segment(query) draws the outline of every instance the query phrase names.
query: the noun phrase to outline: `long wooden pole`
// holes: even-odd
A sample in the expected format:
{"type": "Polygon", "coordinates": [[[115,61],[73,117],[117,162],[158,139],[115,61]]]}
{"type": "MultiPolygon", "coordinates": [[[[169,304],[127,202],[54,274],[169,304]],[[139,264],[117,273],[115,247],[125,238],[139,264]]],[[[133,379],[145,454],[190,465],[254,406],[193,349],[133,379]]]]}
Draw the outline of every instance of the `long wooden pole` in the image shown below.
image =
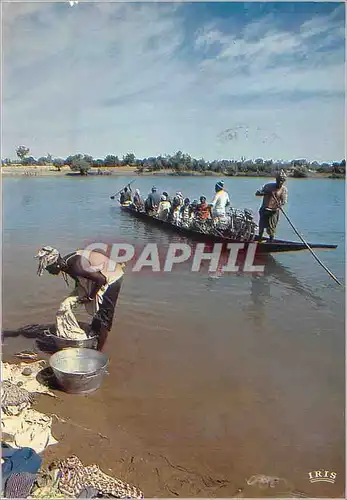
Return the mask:
{"type": "Polygon", "coordinates": [[[333,280],[341,286],[344,286],[338,279],[327,267],[320,259],[312,249],[310,246],[297,230],[287,215],[281,206],[276,196],[273,193],[273,196],[275,199],[277,203],[279,208],[283,214],[294,231],[311,253],[317,262],[323,267],[333,280]]]}
{"type": "Polygon", "coordinates": [[[114,195],[109,198],[111,199],[115,199],[116,196],[121,193],[121,190],[122,192],[124,188],[130,186],[134,181],[135,183],[135,178],[134,180],[130,182],[130,183],[126,185],[114,195]]]}

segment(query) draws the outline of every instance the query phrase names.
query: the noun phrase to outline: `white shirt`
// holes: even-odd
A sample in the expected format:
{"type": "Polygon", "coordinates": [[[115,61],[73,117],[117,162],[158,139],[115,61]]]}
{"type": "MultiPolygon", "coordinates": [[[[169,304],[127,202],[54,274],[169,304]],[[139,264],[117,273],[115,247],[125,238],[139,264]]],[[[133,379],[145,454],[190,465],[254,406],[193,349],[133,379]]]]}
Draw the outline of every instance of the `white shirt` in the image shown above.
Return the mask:
{"type": "Polygon", "coordinates": [[[216,217],[225,216],[226,214],[226,205],[231,202],[230,201],[228,193],[226,191],[222,190],[217,193],[216,194],[213,200],[212,205],[212,215],[216,217]]]}

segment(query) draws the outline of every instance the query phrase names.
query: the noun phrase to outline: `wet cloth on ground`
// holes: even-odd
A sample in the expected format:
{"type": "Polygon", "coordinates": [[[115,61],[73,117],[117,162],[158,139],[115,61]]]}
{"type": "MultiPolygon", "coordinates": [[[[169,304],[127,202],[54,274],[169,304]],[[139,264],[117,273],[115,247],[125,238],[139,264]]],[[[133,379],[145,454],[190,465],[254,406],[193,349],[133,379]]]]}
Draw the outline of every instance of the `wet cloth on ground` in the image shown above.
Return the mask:
{"type": "Polygon", "coordinates": [[[59,470],[52,471],[48,473],[42,470],[40,470],[36,478],[36,481],[30,494],[29,499],[38,498],[50,499],[61,498],[66,498],[66,495],[59,491],[59,478],[60,480],[59,470]]]}
{"type": "Polygon", "coordinates": [[[46,362],[41,360],[33,363],[21,363],[17,364],[1,363],[1,381],[8,381],[26,390],[30,393],[37,393],[46,394],[55,397],[53,393],[49,389],[49,388],[39,382],[37,378],[38,373],[46,367],[46,362]],[[28,368],[31,372],[29,376],[22,373],[27,373],[28,368]]]}
{"type": "Polygon", "coordinates": [[[25,409],[30,407],[34,400],[34,396],[25,389],[14,384],[7,380],[1,383],[1,409],[6,415],[10,415],[14,416],[18,415],[25,409]]]}
{"type": "Polygon", "coordinates": [[[24,447],[20,449],[17,449],[3,442],[2,443],[2,458],[4,461],[2,464],[2,479],[3,485],[12,474],[24,472],[32,473],[36,473],[39,469],[41,465],[41,459],[37,453],[32,449],[28,447],[24,447]]]}
{"type": "Polygon", "coordinates": [[[19,416],[12,416],[2,415],[1,419],[2,427],[2,432],[9,436],[3,439],[5,442],[10,443],[12,447],[16,448],[31,447],[36,453],[40,453],[46,449],[45,448],[58,442],[52,435],[51,431],[52,423],[52,418],[44,414],[32,409],[24,409],[19,416]]]}
{"type": "Polygon", "coordinates": [[[30,493],[32,488],[35,481],[36,475],[31,473],[23,472],[19,473],[13,474],[7,480],[4,492],[4,496],[7,498],[27,498],[30,493]]]}
{"type": "Polygon", "coordinates": [[[86,487],[91,487],[98,491],[100,494],[112,496],[119,498],[126,498],[143,499],[143,493],[137,488],[117,479],[111,477],[102,472],[98,466],[94,464],[90,466],[85,467],[81,461],[76,456],[72,456],[64,460],[53,464],[50,466],[59,469],[61,475],[59,483],[59,491],[71,497],[78,497],[86,487]]]}
{"type": "Polygon", "coordinates": [[[31,448],[26,448],[16,449],[2,442],[2,457],[3,461],[2,466],[2,490],[5,494],[5,497],[18,498],[25,498],[28,496],[36,478],[36,474],[41,465],[41,459],[37,453],[31,448]]]}
{"type": "Polygon", "coordinates": [[[9,444],[14,448],[19,448],[28,447],[40,453],[48,446],[57,443],[51,432],[52,422],[52,418],[32,409],[31,405],[33,401],[32,393],[41,393],[55,396],[51,391],[37,380],[37,375],[46,365],[45,361],[40,361],[28,364],[24,362],[17,365],[6,363],[2,364],[2,407],[3,411],[1,416],[2,434],[2,441],[9,444]],[[29,375],[23,375],[23,373],[29,373],[29,375]]]}

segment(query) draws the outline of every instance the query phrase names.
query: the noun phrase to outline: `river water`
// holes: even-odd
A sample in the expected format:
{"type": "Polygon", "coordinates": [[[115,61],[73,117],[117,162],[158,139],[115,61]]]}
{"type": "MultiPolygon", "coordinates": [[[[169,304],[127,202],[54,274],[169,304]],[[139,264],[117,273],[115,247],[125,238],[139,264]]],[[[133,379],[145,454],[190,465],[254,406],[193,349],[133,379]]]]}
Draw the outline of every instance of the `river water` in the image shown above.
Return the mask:
{"type": "MultiPolygon", "coordinates": [[[[344,293],[307,252],[274,255],[266,261],[264,275],[209,275],[205,267],[202,272],[191,272],[188,264],[177,266],[172,273],[128,272],[125,277],[106,351],[110,358],[109,374],[99,392],[82,399],[63,394],[59,396],[61,413],[109,436],[109,444],[103,448],[103,463],[127,474],[128,480],[138,482],[148,496],[210,496],[229,497],[245,485],[245,479],[255,474],[284,477],[296,488],[312,496],[340,496],[344,490],[345,384],[344,293]],[[336,484],[308,482],[308,472],[322,469],[337,472],[336,484]],[[132,455],[131,467],[125,468],[125,456],[132,455]],[[215,478],[209,483],[201,477],[215,478]],[[169,464],[181,464],[178,469],[169,464]]],[[[18,335],[18,329],[27,325],[53,323],[58,304],[69,293],[62,279],[49,276],[37,277],[34,256],[38,248],[44,245],[56,246],[64,254],[92,242],[160,243],[162,250],[178,238],[123,214],[110,197],[131,178],[101,177],[89,178],[3,178],[3,352],[5,357],[32,344],[34,340],[18,335]]],[[[286,212],[307,241],[338,244],[337,250],[318,251],[322,260],[340,280],[344,281],[344,182],[334,180],[300,180],[288,179],[289,201],[286,212]]],[[[153,185],[172,194],[180,189],[186,197],[197,198],[202,194],[212,197],[215,180],[207,177],[138,177],[136,184],[145,195],[153,185]]],[[[229,178],[225,181],[233,206],[258,211],[259,201],[253,194],[267,179],[229,178]]],[[[75,452],[90,462],[100,445],[97,439],[72,430],[58,446],[49,448],[48,456],[75,452]]],[[[278,238],[298,240],[282,215],[278,231],[278,238]]],[[[271,490],[246,491],[248,496],[271,496],[271,490]]],[[[41,402],[42,407],[57,413],[57,403],[41,402]]]]}

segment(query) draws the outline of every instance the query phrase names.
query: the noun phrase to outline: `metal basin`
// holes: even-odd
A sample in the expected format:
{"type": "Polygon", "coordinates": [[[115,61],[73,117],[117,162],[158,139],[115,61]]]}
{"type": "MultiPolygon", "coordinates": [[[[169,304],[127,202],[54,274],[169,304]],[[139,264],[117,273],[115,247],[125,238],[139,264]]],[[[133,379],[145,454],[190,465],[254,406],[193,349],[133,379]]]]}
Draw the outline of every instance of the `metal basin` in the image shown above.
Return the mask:
{"type": "Polygon", "coordinates": [[[97,341],[98,337],[94,336],[84,340],[73,340],[60,337],[53,334],[49,336],[52,340],[56,348],[59,350],[67,348],[84,348],[95,349],[97,345],[97,341]]]}
{"type": "MultiPolygon", "coordinates": [[[[98,341],[98,336],[94,335],[87,338],[83,340],[75,340],[63,338],[56,335],[56,329],[55,325],[52,329],[52,333],[46,334],[52,342],[54,346],[54,349],[59,350],[67,348],[85,348],[96,349],[98,341]]],[[[80,327],[88,334],[90,328],[87,324],[82,322],[78,322],[80,327]]]]}
{"type": "Polygon", "coordinates": [[[108,363],[108,358],[102,353],[93,349],[79,348],[68,348],[57,352],[50,357],[49,363],[54,373],[58,383],[65,392],[77,394],[87,394],[95,391],[100,388],[108,363]]]}

